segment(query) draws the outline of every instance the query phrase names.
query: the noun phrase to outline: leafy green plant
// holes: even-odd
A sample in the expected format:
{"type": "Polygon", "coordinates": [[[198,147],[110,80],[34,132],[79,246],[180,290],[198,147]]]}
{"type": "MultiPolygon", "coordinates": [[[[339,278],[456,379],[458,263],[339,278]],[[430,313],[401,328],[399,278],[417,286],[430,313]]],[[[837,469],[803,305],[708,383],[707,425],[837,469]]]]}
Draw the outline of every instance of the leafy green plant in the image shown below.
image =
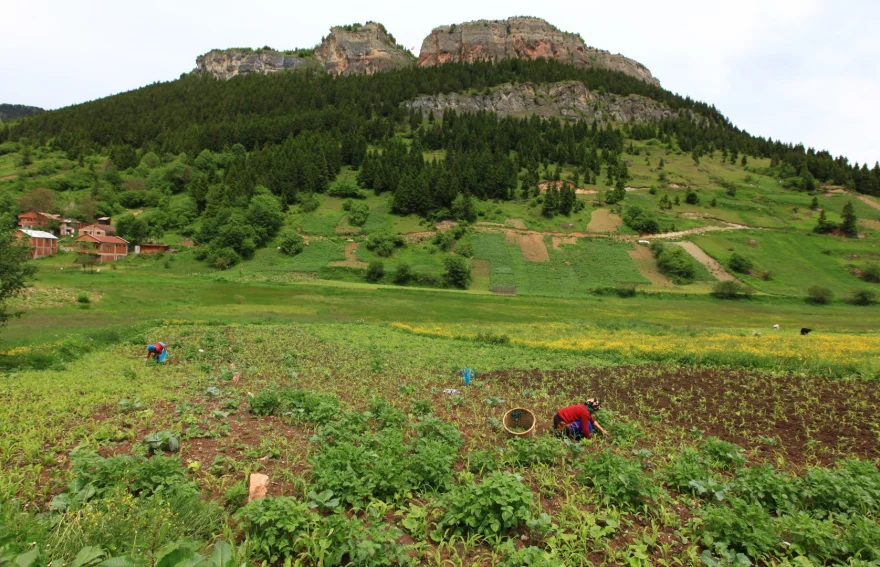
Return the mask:
{"type": "Polygon", "coordinates": [[[530,439],[514,438],[509,440],[504,455],[505,460],[513,466],[528,466],[541,463],[546,464],[554,463],[570,452],[558,438],[551,436],[542,436],[530,439]]]}
{"type": "Polygon", "coordinates": [[[594,454],[586,455],[579,464],[581,471],[579,478],[582,482],[599,490],[605,502],[628,508],[638,508],[644,506],[652,499],[659,495],[659,488],[655,486],[643,471],[640,462],[615,455],[607,450],[594,454]]]}
{"type": "Polygon", "coordinates": [[[144,442],[149,452],[153,453],[162,451],[177,452],[179,448],[179,438],[173,433],[169,431],[162,431],[147,435],[144,439],[144,442]]]}
{"type": "Polygon", "coordinates": [[[707,547],[712,548],[718,543],[724,544],[730,550],[745,554],[753,559],[779,551],[781,547],[781,539],[769,514],[761,505],[749,503],[739,498],[734,497],[727,500],[725,504],[708,506],[704,511],[702,517],[701,540],[707,547]]]}
{"type": "Polygon", "coordinates": [[[440,541],[446,528],[458,534],[475,533],[487,536],[503,535],[513,528],[523,524],[533,517],[530,510],[533,502],[531,491],[522,483],[521,478],[508,473],[494,472],[484,478],[482,482],[476,483],[472,480],[466,480],[441,498],[440,505],[445,509],[433,535],[434,539],[440,541]]]}
{"type": "Polygon", "coordinates": [[[736,445],[713,436],[709,436],[699,445],[713,466],[723,468],[733,468],[744,465],[746,461],[742,448],[736,445]]]}
{"type": "Polygon", "coordinates": [[[308,505],[290,497],[277,497],[275,498],[261,498],[253,501],[238,511],[235,516],[240,522],[239,527],[248,539],[251,552],[256,559],[273,563],[293,557],[309,548],[311,533],[319,517],[308,505]]]}

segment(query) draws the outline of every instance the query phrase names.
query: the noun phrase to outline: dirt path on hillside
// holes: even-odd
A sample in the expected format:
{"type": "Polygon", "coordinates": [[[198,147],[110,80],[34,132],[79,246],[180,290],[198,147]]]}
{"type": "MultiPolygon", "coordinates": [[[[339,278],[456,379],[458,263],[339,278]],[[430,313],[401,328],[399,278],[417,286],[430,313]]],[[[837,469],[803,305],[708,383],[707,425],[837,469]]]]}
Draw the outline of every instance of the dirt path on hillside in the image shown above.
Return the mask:
{"type": "Polygon", "coordinates": [[[875,209],[880,210],[880,203],[878,203],[867,197],[862,195],[858,195],[857,198],[864,203],[869,206],[875,209]]]}
{"type": "Polygon", "coordinates": [[[696,235],[703,234],[708,232],[717,231],[742,230],[747,229],[757,229],[753,227],[731,223],[725,223],[725,226],[710,226],[698,227],[691,229],[680,231],[656,234],[649,235],[650,238],[657,239],[668,239],[677,238],[690,235],[696,235]]]}
{"type": "Polygon", "coordinates": [[[707,268],[711,275],[720,281],[734,281],[735,279],[723,266],[707,254],[695,243],[686,241],[684,242],[674,242],[669,244],[682,247],[696,260],[701,264],[707,268]]]}
{"type": "Polygon", "coordinates": [[[0,181],[5,181],[14,179],[18,177],[17,173],[12,175],[4,176],[5,177],[0,177],[0,181]]]}
{"type": "Polygon", "coordinates": [[[345,248],[345,253],[346,261],[338,261],[330,262],[328,266],[337,267],[343,267],[359,269],[364,269],[368,267],[368,264],[357,259],[356,252],[360,245],[358,242],[348,242],[345,248]]]}

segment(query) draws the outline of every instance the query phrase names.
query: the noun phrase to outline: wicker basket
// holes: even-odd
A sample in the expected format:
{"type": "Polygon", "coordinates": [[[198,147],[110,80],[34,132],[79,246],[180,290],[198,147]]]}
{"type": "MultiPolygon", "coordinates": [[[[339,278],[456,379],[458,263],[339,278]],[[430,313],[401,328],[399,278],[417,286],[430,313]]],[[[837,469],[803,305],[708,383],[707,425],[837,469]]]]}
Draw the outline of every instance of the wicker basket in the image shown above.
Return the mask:
{"type": "Polygon", "coordinates": [[[523,408],[515,408],[507,411],[504,416],[502,421],[506,431],[510,436],[525,438],[530,437],[534,437],[536,430],[536,419],[534,415],[530,410],[523,408]]]}

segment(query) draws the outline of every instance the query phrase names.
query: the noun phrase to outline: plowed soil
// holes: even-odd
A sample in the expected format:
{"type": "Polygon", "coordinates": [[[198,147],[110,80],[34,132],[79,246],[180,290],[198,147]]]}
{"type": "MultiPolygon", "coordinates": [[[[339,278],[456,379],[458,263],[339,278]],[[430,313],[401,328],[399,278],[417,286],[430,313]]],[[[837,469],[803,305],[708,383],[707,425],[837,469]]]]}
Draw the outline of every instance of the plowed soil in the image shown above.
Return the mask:
{"type": "Polygon", "coordinates": [[[544,237],[540,234],[528,233],[530,234],[517,234],[517,241],[521,249],[523,256],[526,261],[539,262],[549,262],[549,253],[544,242],[544,237]]]}
{"type": "Polygon", "coordinates": [[[595,233],[616,232],[618,228],[622,223],[620,217],[611,214],[608,209],[597,209],[592,212],[590,222],[587,228],[588,232],[595,233]]]}

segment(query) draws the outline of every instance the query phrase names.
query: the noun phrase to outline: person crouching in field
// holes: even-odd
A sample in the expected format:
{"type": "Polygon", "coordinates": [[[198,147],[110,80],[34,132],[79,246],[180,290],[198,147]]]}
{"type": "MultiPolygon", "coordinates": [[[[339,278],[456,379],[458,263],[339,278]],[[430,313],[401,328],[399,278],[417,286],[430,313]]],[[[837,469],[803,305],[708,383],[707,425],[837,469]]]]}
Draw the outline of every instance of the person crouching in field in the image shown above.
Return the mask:
{"type": "Polygon", "coordinates": [[[147,348],[148,353],[145,360],[149,360],[151,356],[155,356],[157,364],[164,362],[167,359],[168,353],[167,349],[164,343],[160,342],[153,345],[149,345],[147,348]]]}
{"type": "Polygon", "coordinates": [[[553,426],[554,430],[578,442],[583,438],[591,439],[594,427],[604,435],[609,436],[608,432],[597,422],[593,414],[600,409],[600,399],[591,398],[582,404],[577,404],[560,409],[553,417],[553,426]]]}

